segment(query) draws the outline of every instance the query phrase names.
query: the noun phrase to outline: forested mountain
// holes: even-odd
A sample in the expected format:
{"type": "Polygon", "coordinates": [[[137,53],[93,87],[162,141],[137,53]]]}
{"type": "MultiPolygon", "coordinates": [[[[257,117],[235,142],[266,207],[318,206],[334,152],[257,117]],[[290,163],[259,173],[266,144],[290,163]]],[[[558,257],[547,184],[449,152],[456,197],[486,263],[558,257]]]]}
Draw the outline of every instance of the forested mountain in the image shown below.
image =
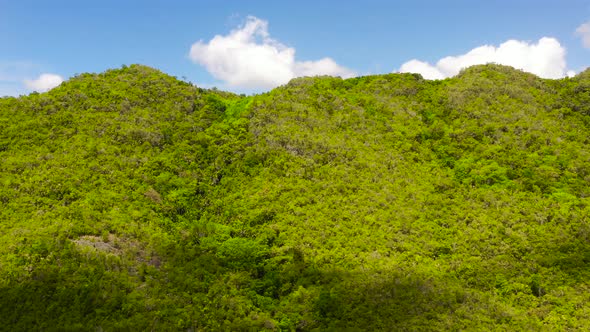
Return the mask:
{"type": "Polygon", "coordinates": [[[436,330],[590,330],[590,70],[562,80],[546,80],[502,65],[471,66],[454,78],[431,82],[416,74],[392,74],[346,79],[328,77],[298,78],[265,94],[246,96],[199,88],[144,66],[135,65],[99,74],[82,74],[45,93],[0,100],[0,330],[98,330],[211,331],[436,330]]]}

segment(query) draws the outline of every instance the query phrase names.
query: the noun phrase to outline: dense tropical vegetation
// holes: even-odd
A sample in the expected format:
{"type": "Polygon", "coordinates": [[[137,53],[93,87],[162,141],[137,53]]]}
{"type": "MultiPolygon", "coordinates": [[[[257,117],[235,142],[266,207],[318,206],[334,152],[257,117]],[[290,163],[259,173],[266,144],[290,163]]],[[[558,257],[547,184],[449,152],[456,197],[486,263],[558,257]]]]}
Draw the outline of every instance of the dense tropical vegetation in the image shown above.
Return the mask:
{"type": "Polygon", "coordinates": [[[190,331],[247,330],[589,330],[590,322],[590,70],[562,80],[546,80],[502,65],[471,66],[452,79],[429,81],[416,74],[392,74],[346,79],[327,77],[300,78],[264,94],[248,96],[202,89],[144,66],[135,65],[99,74],[82,74],[45,93],[0,100],[0,330],[186,330],[190,331]]]}

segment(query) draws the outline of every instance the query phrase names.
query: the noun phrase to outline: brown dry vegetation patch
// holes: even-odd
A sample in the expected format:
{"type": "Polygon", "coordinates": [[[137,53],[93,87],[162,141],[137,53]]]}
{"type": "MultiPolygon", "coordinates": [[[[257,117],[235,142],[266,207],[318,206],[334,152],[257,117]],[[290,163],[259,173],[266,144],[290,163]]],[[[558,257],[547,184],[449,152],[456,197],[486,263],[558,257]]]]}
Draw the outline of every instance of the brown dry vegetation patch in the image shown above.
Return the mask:
{"type": "Polygon", "coordinates": [[[113,234],[109,234],[108,238],[90,235],[85,235],[75,240],[72,240],[78,247],[83,248],[93,248],[97,251],[107,253],[111,253],[117,255],[121,255],[121,250],[119,242],[113,234]]]}
{"type": "Polygon", "coordinates": [[[108,236],[104,236],[84,235],[72,241],[78,248],[107,254],[111,254],[125,258],[131,258],[137,263],[143,263],[154,266],[157,268],[161,265],[161,260],[155,253],[139,242],[130,239],[120,238],[113,234],[108,234],[108,236]]]}

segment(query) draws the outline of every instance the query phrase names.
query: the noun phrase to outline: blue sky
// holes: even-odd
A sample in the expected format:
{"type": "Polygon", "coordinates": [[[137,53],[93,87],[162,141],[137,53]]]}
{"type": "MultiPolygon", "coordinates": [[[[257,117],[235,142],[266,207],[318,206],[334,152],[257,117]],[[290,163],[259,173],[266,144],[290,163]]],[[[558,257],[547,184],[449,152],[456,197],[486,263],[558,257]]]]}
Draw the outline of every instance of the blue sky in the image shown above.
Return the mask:
{"type": "Polygon", "coordinates": [[[45,89],[58,81],[82,72],[99,72],[126,64],[139,63],[155,67],[165,72],[206,87],[213,86],[239,92],[264,91],[298,75],[329,74],[348,76],[387,73],[397,71],[417,71],[435,78],[452,76],[461,66],[481,60],[499,62],[503,59],[520,59],[516,65],[545,77],[564,76],[569,71],[579,72],[590,65],[590,0],[526,1],[522,0],[390,1],[295,1],[287,3],[279,1],[110,1],[54,1],[0,0],[0,95],[14,95],[45,89]],[[455,56],[438,64],[439,59],[455,56]]]}

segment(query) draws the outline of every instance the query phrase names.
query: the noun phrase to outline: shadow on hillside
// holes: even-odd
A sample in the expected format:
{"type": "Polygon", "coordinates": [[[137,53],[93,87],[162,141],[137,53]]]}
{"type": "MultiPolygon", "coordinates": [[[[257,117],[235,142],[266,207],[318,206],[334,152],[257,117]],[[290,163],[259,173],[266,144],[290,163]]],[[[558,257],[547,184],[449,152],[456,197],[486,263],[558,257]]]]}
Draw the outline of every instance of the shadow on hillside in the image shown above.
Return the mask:
{"type": "Polygon", "coordinates": [[[472,292],[453,281],[442,280],[436,277],[409,271],[373,271],[365,273],[352,273],[330,272],[323,276],[333,279],[323,287],[315,303],[315,311],[322,329],[335,330],[360,330],[411,331],[460,329],[487,325],[491,328],[508,322],[510,317],[499,308],[488,296],[472,292]]]}
{"type": "Polygon", "coordinates": [[[550,238],[537,248],[535,258],[535,262],[542,267],[552,270],[561,272],[569,276],[567,280],[561,280],[567,282],[576,283],[590,279],[590,269],[587,268],[590,263],[590,227],[582,227],[575,230],[570,230],[570,234],[557,238],[550,238]]]}
{"type": "Polygon", "coordinates": [[[473,278],[477,280],[514,273],[527,274],[525,288],[518,291],[519,302],[514,302],[514,293],[504,296],[491,291],[470,289],[467,280],[453,279],[438,273],[431,275],[420,271],[420,265],[400,271],[381,271],[351,272],[331,271],[322,273],[321,291],[315,302],[314,312],[322,329],[335,330],[440,331],[451,330],[492,330],[496,329],[517,330],[538,330],[547,314],[561,305],[544,301],[542,313],[535,309],[542,304],[526,303],[535,297],[541,298],[551,293],[555,296],[564,296],[559,287],[582,285],[590,278],[590,241],[579,235],[575,238],[546,245],[546,250],[531,258],[526,265],[537,264],[548,269],[511,271],[499,269],[498,265],[480,266],[473,278]]]}
{"type": "Polygon", "coordinates": [[[93,285],[74,285],[60,284],[58,275],[54,273],[38,280],[30,279],[0,287],[0,332],[4,329],[13,331],[20,330],[38,330],[83,327],[85,317],[93,313],[96,289],[93,285]]]}

